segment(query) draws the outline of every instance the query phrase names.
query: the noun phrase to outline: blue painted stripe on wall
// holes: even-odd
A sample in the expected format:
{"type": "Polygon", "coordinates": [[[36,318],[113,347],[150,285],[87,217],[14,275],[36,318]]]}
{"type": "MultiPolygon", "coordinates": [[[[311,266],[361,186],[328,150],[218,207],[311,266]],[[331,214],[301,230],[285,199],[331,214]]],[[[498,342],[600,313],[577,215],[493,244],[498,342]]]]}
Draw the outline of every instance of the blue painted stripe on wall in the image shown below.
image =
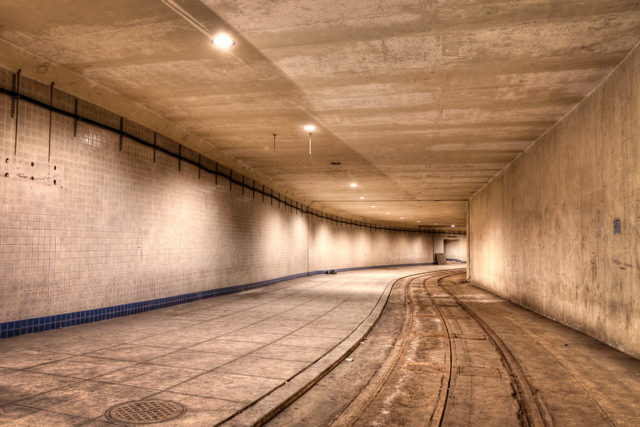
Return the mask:
{"type": "MultiPolygon", "coordinates": [[[[7,338],[37,332],[94,322],[143,312],[195,301],[252,289],[302,277],[320,274],[324,274],[330,270],[318,270],[312,272],[295,274],[248,284],[237,285],[186,294],[100,308],[74,312],[0,323],[0,338],[7,338]]],[[[333,271],[339,272],[368,269],[374,269],[411,266],[430,265],[434,263],[418,263],[414,264],[403,264],[335,269],[333,271]]]]}

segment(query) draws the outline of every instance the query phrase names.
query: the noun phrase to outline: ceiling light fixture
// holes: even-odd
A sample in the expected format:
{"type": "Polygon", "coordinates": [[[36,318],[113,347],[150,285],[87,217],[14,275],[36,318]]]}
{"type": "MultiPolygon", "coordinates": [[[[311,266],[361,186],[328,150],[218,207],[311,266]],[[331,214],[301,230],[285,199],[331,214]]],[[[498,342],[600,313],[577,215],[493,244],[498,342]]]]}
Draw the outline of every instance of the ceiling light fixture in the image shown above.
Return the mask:
{"type": "Polygon", "coordinates": [[[385,215],[390,215],[390,212],[385,212],[385,215]]]}
{"type": "Polygon", "coordinates": [[[353,182],[355,183],[350,183],[350,187],[352,188],[356,188],[357,187],[357,183],[353,182]]]}
{"type": "Polygon", "coordinates": [[[219,33],[214,37],[212,41],[215,46],[222,49],[228,49],[235,45],[235,42],[228,34],[224,33],[219,33]]]}
{"type": "Polygon", "coordinates": [[[359,198],[360,200],[364,200],[365,198],[365,196],[360,196],[359,198]]]}
{"type": "Polygon", "coordinates": [[[417,219],[416,223],[420,223],[422,221],[418,220],[417,219]]]}
{"type": "Polygon", "coordinates": [[[372,208],[376,208],[376,206],[374,205],[369,206],[372,208]]]}
{"type": "Polygon", "coordinates": [[[316,129],[316,127],[315,126],[311,124],[308,124],[304,126],[304,129],[307,133],[308,131],[309,139],[309,155],[313,154],[312,153],[311,148],[311,140],[312,134],[316,129]]]}

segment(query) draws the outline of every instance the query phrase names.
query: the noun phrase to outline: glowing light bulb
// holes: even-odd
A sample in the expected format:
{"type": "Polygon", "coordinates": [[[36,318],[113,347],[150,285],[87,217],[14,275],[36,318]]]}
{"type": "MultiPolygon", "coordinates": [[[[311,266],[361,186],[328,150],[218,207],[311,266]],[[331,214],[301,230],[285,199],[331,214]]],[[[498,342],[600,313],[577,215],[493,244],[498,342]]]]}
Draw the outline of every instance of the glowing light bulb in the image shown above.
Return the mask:
{"type": "Polygon", "coordinates": [[[304,126],[304,130],[310,133],[315,131],[316,129],[316,127],[314,125],[308,124],[304,126]]]}
{"type": "Polygon", "coordinates": [[[220,33],[213,38],[213,44],[217,47],[224,49],[227,49],[235,45],[235,42],[228,34],[224,33],[220,33]]]}
{"type": "Polygon", "coordinates": [[[352,188],[356,188],[357,187],[357,183],[350,183],[350,187],[352,188]]]}

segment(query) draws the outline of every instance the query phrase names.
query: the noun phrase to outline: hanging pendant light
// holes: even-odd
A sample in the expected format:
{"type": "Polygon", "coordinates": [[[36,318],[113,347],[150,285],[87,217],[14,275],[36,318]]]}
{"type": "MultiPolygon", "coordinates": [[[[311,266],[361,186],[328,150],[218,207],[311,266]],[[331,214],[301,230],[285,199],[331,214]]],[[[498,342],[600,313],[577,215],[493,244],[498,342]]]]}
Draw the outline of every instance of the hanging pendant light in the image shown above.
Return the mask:
{"type": "Polygon", "coordinates": [[[316,127],[314,125],[308,124],[304,126],[304,129],[307,133],[308,131],[309,138],[308,142],[309,146],[309,155],[313,154],[312,153],[311,144],[312,133],[316,130],[316,127]]]}

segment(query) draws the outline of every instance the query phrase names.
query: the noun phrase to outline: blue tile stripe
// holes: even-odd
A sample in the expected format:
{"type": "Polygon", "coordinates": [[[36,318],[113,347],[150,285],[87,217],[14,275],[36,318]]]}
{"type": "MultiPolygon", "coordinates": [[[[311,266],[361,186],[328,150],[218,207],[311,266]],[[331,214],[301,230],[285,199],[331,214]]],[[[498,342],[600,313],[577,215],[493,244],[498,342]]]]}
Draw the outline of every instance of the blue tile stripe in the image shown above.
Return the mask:
{"type": "MultiPolygon", "coordinates": [[[[32,333],[104,320],[182,304],[199,300],[238,292],[269,285],[297,278],[320,274],[325,274],[329,270],[318,270],[312,272],[295,274],[253,283],[226,287],[139,302],[74,312],[0,323],[0,338],[7,338],[32,333]]],[[[416,264],[406,264],[386,265],[367,267],[357,267],[336,269],[333,271],[340,272],[367,269],[429,265],[434,263],[418,263],[416,264]]]]}

